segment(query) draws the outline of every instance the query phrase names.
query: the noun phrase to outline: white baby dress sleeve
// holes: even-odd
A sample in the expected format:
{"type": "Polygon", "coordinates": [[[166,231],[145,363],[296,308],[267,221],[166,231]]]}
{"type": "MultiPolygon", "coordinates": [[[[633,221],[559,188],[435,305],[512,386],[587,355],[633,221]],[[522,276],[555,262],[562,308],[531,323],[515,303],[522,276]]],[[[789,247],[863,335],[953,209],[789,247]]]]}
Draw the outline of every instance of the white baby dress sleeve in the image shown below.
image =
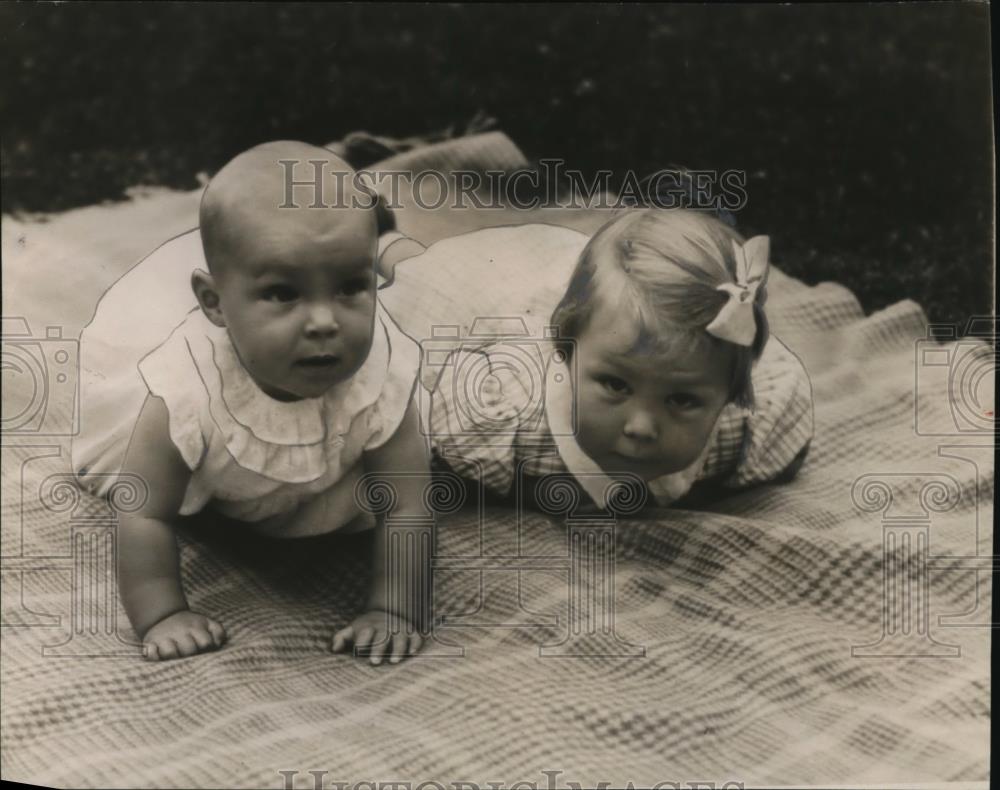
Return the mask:
{"type": "Polygon", "coordinates": [[[389,440],[395,433],[402,421],[410,402],[416,397],[415,390],[420,367],[420,346],[402,331],[384,310],[379,309],[376,319],[376,332],[380,332],[384,341],[377,335],[374,342],[388,342],[388,366],[385,379],[378,398],[368,411],[368,438],[365,445],[365,451],[377,448],[389,440]]]}
{"type": "Polygon", "coordinates": [[[200,375],[192,356],[182,326],[161,345],[150,353],[139,362],[139,371],[151,395],[162,398],[169,413],[169,435],[189,469],[194,471],[201,465],[206,449],[206,445],[201,422],[202,415],[207,413],[207,392],[199,385],[200,375]]]}

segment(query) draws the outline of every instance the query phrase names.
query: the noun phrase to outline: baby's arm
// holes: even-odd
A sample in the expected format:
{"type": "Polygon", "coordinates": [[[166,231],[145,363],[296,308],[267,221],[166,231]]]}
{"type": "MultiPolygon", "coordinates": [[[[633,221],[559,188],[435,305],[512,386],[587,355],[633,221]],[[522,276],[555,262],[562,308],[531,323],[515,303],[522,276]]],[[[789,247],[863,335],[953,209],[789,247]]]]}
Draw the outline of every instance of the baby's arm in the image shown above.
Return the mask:
{"type": "Polygon", "coordinates": [[[379,258],[377,264],[377,273],[383,276],[389,284],[393,281],[395,266],[400,262],[423,253],[426,249],[423,244],[397,231],[393,230],[382,236],[379,240],[379,258]]]}
{"type": "Polygon", "coordinates": [[[179,514],[190,472],[169,437],[168,412],[162,400],[150,394],[144,403],[126,454],[124,471],[141,476],[148,488],[148,499],[138,512],[121,516],[118,540],[120,594],[126,611],[136,633],[143,641],[146,657],[155,660],[189,656],[219,647],[225,640],[224,628],[212,619],[190,611],[181,585],[179,555],[174,530],[169,522],[179,514]]]}
{"type": "Polygon", "coordinates": [[[397,227],[395,213],[388,205],[384,196],[378,194],[375,206],[379,238],[378,245],[378,259],[376,263],[376,271],[389,283],[393,281],[395,265],[404,259],[418,255],[426,249],[424,245],[400,232],[397,227]]]}
{"type": "MultiPolygon", "coordinates": [[[[371,650],[371,662],[378,665],[386,655],[392,664],[420,650],[422,643],[420,632],[429,622],[431,613],[420,605],[430,601],[430,567],[420,567],[422,551],[405,552],[405,556],[415,566],[400,569],[403,578],[391,579],[386,574],[386,527],[384,518],[380,516],[376,524],[373,554],[373,584],[368,600],[367,611],[334,635],[333,652],[339,652],[352,643],[361,651],[371,650]],[[420,579],[426,588],[413,595],[404,595],[403,611],[390,610],[391,585],[404,585],[407,579],[420,579]],[[399,618],[407,621],[417,627],[408,637],[405,623],[399,623],[399,618]],[[393,621],[402,627],[393,628],[393,621]]],[[[385,474],[397,497],[393,516],[428,516],[423,501],[423,494],[430,481],[429,461],[421,434],[415,402],[411,401],[401,423],[392,437],[381,446],[366,453],[363,462],[368,472],[385,474]]]]}

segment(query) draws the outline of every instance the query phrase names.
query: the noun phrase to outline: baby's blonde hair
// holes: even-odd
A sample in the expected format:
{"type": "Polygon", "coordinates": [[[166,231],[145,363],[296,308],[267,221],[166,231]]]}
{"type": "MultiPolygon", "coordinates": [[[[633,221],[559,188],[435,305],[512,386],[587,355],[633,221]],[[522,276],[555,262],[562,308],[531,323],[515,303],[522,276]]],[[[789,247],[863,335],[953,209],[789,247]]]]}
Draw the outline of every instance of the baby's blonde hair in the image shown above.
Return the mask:
{"type": "Polygon", "coordinates": [[[589,325],[597,298],[606,298],[613,287],[620,289],[619,306],[634,309],[640,332],[630,353],[668,355],[681,344],[689,347],[708,344],[727,346],[732,352],[733,364],[729,401],[752,409],[754,401],[751,374],[753,362],[758,359],[769,335],[765,310],[766,286],[759,287],[753,307],[757,330],[752,346],[741,346],[716,338],[705,331],[729,297],[716,286],[735,281],[736,264],[731,243],[743,244],[743,238],[732,228],[705,212],[652,208],[630,209],[605,224],[591,239],[582,252],[563,297],[550,320],[559,329],[560,347],[570,357],[573,342],[589,325]]]}

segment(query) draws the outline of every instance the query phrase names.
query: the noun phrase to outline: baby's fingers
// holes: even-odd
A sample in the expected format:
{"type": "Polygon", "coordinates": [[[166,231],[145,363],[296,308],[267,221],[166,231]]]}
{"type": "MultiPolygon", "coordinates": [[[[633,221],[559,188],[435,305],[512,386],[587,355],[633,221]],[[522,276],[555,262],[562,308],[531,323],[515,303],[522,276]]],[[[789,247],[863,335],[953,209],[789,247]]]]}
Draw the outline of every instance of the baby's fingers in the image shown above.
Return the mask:
{"type": "Polygon", "coordinates": [[[195,635],[196,631],[193,629],[173,639],[178,648],[179,657],[185,657],[195,655],[198,651],[198,646],[195,635]]]}
{"type": "Polygon", "coordinates": [[[381,629],[377,629],[370,627],[366,627],[360,633],[356,643],[356,649],[355,654],[359,656],[369,655],[372,664],[376,665],[380,664],[387,645],[387,640],[381,629]]]}
{"type": "Polygon", "coordinates": [[[207,627],[215,646],[220,647],[227,641],[227,635],[225,629],[222,625],[209,619],[207,627]]]}
{"type": "Polygon", "coordinates": [[[193,640],[196,646],[198,652],[203,652],[214,649],[218,646],[212,634],[206,627],[201,628],[196,628],[191,631],[190,636],[193,640]]]}
{"type": "MultiPolygon", "coordinates": [[[[404,657],[412,653],[407,653],[407,647],[409,640],[405,633],[398,633],[392,639],[392,649],[389,661],[394,664],[399,662],[404,657]]],[[[415,633],[414,639],[420,638],[415,633]]]]}
{"type": "Polygon", "coordinates": [[[366,651],[370,646],[375,635],[375,630],[370,627],[363,627],[360,631],[356,639],[355,646],[358,653],[366,651]]]}
{"type": "Polygon", "coordinates": [[[335,633],[332,646],[332,652],[341,652],[349,645],[354,638],[354,630],[353,626],[348,626],[335,633]]]}
{"type": "Polygon", "coordinates": [[[168,660],[177,658],[179,655],[179,648],[176,642],[170,638],[164,638],[156,642],[150,643],[156,654],[156,660],[168,660]]]}
{"type": "Polygon", "coordinates": [[[377,641],[372,646],[370,655],[371,665],[380,665],[385,657],[389,650],[392,639],[389,635],[383,635],[379,632],[377,641]]]}

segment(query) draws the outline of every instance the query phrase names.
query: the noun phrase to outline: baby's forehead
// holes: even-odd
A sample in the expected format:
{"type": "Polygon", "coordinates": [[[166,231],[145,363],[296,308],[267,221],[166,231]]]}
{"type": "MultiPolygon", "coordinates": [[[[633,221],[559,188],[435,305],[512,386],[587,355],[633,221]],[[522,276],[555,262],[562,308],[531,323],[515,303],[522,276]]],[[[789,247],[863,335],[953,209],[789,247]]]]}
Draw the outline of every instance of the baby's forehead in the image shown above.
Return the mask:
{"type": "Polygon", "coordinates": [[[714,343],[702,331],[693,332],[663,325],[648,327],[638,315],[622,309],[611,324],[592,321],[577,341],[589,362],[645,379],[689,379],[693,382],[718,379],[722,371],[728,371],[732,363],[731,354],[720,344],[714,343]]]}
{"type": "Polygon", "coordinates": [[[620,376],[631,382],[642,382],[655,388],[675,389],[679,387],[697,390],[728,390],[732,368],[732,362],[728,354],[691,354],[647,353],[635,350],[631,353],[606,355],[598,359],[597,366],[612,375],[620,376]]]}
{"type": "Polygon", "coordinates": [[[285,207],[256,202],[225,206],[218,213],[217,223],[232,236],[247,236],[264,242],[275,238],[295,236],[319,244],[361,236],[366,238],[375,234],[376,230],[371,212],[357,207],[343,206],[314,208],[306,206],[285,207]]]}
{"type": "Polygon", "coordinates": [[[335,208],[313,209],[300,207],[295,209],[241,209],[223,212],[216,218],[216,227],[210,231],[219,239],[218,249],[222,254],[237,253],[250,259],[262,257],[281,257],[284,250],[295,250],[301,253],[316,253],[340,250],[346,254],[363,255],[372,252],[378,235],[372,218],[360,210],[335,208]]]}
{"type": "Polygon", "coordinates": [[[712,345],[686,333],[671,337],[658,337],[639,328],[636,333],[629,335],[602,335],[598,333],[588,333],[582,340],[593,358],[625,368],[643,369],[652,375],[660,371],[699,373],[711,365],[712,345]]]}
{"type": "Polygon", "coordinates": [[[338,251],[348,260],[372,257],[378,232],[369,194],[358,189],[350,166],[328,152],[300,143],[279,141],[262,145],[241,154],[224,167],[210,183],[203,198],[200,215],[201,233],[210,267],[217,263],[227,265],[271,257],[281,258],[284,253],[309,256],[325,249],[338,251]],[[313,185],[313,192],[321,191],[323,201],[310,200],[309,191],[293,184],[291,192],[287,170],[290,162],[314,166],[318,180],[313,185]]]}

